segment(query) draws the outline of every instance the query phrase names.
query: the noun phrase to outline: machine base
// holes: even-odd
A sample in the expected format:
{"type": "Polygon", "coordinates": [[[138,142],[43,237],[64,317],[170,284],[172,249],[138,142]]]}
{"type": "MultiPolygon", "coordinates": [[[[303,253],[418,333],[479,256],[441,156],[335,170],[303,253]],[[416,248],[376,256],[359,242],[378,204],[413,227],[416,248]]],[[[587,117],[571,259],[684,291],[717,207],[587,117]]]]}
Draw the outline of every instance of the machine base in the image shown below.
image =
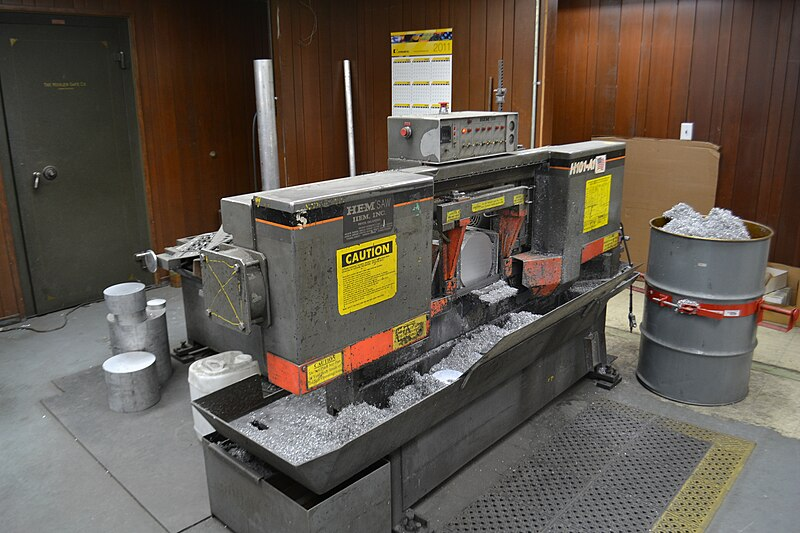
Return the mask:
{"type": "Polygon", "coordinates": [[[609,363],[597,363],[589,376],[590,378],[596,380],[596,386],[608,390],[612,389],[621,382],[621,376],[616,368],[609,363]]]}
{"type": "Polygon", "coordinates": [[[604,334],[605,313],[601,311],[585,330],[564,339],[557,347],[542,354],[520,372],[401,446],[384,459],[323,495],[318,495],[252,456],[245,461],[233,457],[214,442],[226,440],[217,433],[203,440],[212,513],[238,533],[254,531],[317,531],[312,514],[324,515],[330,520],[345,520],[333,528],[327,523],[327,531],[386,531],[423,533],[427,530],[425,518],[414,514],[411,507],[469,462],[506,435],[583,377],[589,375],[600,355],[592,350],[605,347],[604,334]],[[369,519],[361,516],[356,523],[350,520],[356,512],[369,508],[369,519]],[[360,502],[355,508],[350,506],[360,498],[360,502]]]}

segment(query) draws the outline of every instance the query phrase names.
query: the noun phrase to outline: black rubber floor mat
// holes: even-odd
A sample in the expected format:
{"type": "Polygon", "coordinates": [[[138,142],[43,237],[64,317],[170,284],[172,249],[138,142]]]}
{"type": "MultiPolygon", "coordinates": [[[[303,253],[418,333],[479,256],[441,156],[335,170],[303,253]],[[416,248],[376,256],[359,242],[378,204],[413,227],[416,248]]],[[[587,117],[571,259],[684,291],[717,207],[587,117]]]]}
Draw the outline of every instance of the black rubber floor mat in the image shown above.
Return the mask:
{"type": "Polygon", "coordinates": [[[707,525],[753,449],[753,443],[652,414],[613,401],[600,401],[589,406],[569,425],[505,475],[502,479],[445,526],[444,532],[616,531],[621,532],[662,531],[701,531],[707,525]]]}

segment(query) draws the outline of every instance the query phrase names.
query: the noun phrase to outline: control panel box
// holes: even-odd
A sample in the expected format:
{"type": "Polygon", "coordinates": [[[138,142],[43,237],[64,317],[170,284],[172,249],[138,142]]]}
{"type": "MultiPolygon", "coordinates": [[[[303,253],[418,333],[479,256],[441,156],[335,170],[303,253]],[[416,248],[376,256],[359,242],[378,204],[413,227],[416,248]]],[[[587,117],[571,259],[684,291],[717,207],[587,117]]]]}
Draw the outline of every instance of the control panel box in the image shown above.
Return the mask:
{"type": "Polygon", "coordinates": [[[519,118],[516,112],[453,112],[428,116],[388,117],[388,141],[390,167],[404,161],[437,164],[477,158],[513,152],[517,147],[519,118]]]}

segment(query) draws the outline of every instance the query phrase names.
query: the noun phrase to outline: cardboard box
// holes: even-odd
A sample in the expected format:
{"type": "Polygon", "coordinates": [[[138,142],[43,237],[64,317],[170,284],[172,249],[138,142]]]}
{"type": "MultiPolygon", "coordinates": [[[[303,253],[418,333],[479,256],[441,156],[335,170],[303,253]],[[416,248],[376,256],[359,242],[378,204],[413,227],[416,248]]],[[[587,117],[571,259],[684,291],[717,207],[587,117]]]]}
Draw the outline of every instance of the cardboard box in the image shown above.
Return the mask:
{"type": "Polygon", "coordinates": [[[603,137],[599,140],[623,141],[627,143],[624,176],[622,218],[626,234],[631,237],[628,243],[634,265],[642,263],[641,272],[646,270],[650,233],[649,221],[680,202],[685,202],[701,213],[706,213],[714,207],[720,159],[719,147],[707,142],[644,138],[619,138],[603,137]]]}
{"type": "MultiPolygon", "coordinates": [[[[798,305],[798,293],[800,293],[800,267],[797,267],[770,262],[767,267],[783,270],[787,272],[787,286],[790,291],[788,306],[779,306],[789,310],[798,305]]],[[[783,325],[788,325],[788,316],[770,311],[764,311],[763,316],[763,320],[783,325]]]]}
{"type": "Polygon", "coordinates": [[[789,287],[785,287],[765,294],[763,298],[765,302],[773,305],[788,306],[791,300],[792,293],[789,287]]]}
{"type": "Polygon", "coordinates": [[[765,293],[770,293],[788,287],[788,270],[768,266],[766,269],[765,280],[765,293]]]}

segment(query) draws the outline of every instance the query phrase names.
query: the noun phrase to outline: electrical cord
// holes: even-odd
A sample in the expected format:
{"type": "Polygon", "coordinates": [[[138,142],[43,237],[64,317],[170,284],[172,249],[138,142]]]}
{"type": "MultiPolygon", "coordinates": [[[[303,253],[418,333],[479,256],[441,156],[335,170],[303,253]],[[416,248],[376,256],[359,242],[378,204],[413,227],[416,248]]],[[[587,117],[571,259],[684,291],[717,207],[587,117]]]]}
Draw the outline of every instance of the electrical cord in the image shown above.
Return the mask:
{"type": "MultiPolygon", "coordinates": [[[[629,285],[629,312],[628,316],[630,333],[637,327],[637,323],[633,308],[633,284],[629,285]]],[[[622,236],[623,245],[630,268],[634,268],[628,246],[627,237],[624,230],[624,225],[620,221],[620,229],[622,236]]]]}
{"type": "Polygon", "coordinates": [[[308,47],[313,41],[313,39],[318,29],[318,24],[317,15],[314,9],[311,5],[311,1],[305,2],[298,0],[298,3],[303,7],[307,8],[311,13],[313,17],[313,23],[312,28],[310,32],[307,36],[299,38],[297,41],[298,44],[304,47],[308,47]]]}
{"type": "MultiPolygon", "coordinates": [[[[30,331],[36,333],[48,333],[60,330],[67,326],[70,315],[77,310],[99,302],[104,301],[104,298],[100,298],[95,300],[83,303],[69,309],[63,316],[63,323],[57,327],[46,329],[40,329],[32,327],[28,324],[18,326],[0,327],[0,333],[4,333],[14,331],[30,331]]],[[[153,284],[145,286],[145,291],[160,287],[165,285],[165,281],[160,283],[153,284]]],[[[36,315],[40,317],[44,315],[36,315]]],[[[35,316],[30,318],[37,318],[35,316]]]]}
{"type": "Polygon", "coordinates": [[[69,315],[81,308],[86,307],[97,302],[87,302],[74,307],[65,313],[63,317],[63,323],[57,327],[46,329],[40,329],[32,327],[28,324],[19,326],[5,327],[0,328],[0,333],[4,333],[12,331],[30,331],[36,333],[48,333],[60,330],[67,326],[69,315]]]}

